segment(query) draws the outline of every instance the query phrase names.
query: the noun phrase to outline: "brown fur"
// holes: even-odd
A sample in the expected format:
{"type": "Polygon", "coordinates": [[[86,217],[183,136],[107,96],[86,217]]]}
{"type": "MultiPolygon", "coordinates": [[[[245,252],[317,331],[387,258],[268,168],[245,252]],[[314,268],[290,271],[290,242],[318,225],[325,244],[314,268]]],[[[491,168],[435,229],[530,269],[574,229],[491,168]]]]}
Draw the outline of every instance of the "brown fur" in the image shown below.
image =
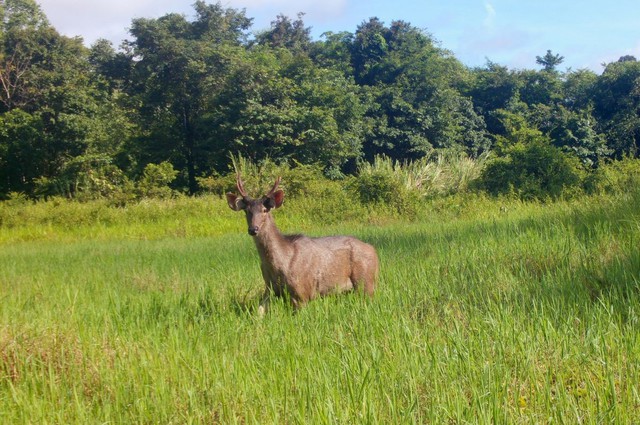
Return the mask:
{"type": "Polygon", "coordinates": [[[277,189],[279,179],[270,193],[259,199],[252,199],[247,196],[238,177],[238,188],[243,196],[227,193],[227,202],[232,209],[245,211],[249,232],[253,236],[261,261],[261,268],[266,287],[260,312],[265,310],[271,292],[278,296],[288,295],[293,305],[297,308],[316,297],[328,294],[360,289],[367,295],[372,296],[375,289],[379,267],[378,257],[374,247],[353,237],[347,236],[335,236],[312,238],[302,235],[283,235],[277,227],[270,212],[272,208],[277,208],[282,204],[284,193],[277,189]]]}

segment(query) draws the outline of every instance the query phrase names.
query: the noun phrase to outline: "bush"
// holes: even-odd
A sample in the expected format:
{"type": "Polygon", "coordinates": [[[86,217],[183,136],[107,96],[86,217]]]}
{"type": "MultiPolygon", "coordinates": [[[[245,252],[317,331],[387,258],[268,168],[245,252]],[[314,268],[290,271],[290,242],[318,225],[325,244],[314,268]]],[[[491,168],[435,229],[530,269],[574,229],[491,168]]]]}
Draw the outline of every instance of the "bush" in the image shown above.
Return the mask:
{"type": "Polygon", "coordinates": [[[402,163],[383,156],[376,157],[373,164],[364,162],[359,165],[358,175],[351,184],[354,192],[363,204],[383,204],[392,208],[399,213],[413,215],[421,207],[420,203],[426,198],[449,195],[455,193],[467,191],[473,181],[477,179],[485,163],[486,156],[473,159],[462,153],[441,151],[412,162],[402,163]]]}
{"type": "Polygon", "coordinates": [[[640,159],[630,157],[626,157],[618,161],[613,161],[602,165],[589,174],[584,181],[584,188],[587,193],[594,194],[608,193],[613,194],[625,192],[632,188],[640,187],[640,159]]]}
{"type": "Polygon", "coordinates": [[[53,178],[42,176],[34,180],[34,189],[33,194],[36,199],[47,199],[52,197],[61,196],[83,202],[100,199],[110,199],[117,203],[125,203],[133,198],[133,184],[119,167],[111,163],[111,159],[103,155],[83,155],[72,159],[64,164],[59,175],[53,178]]]}
{"type": "Polygon", "coordinates": [[[162,198],[160,199],[167,198],[173,195],[174,193],[169,186],[175,179],[178,173],[169,162],[163,162],[159,164],[148,164],[145,168],[142,176],[137,183],[137,192],[141,197],[162,198]]]}
{"type": "Polygon", "coordinates": [[[257,197],[269,190],[276,177],[280,176],[288,199],[304,198],[317,199],[328,198],[331,203],[333,199],[353,204],[354,199],[365,206],[370,204],[383,208],[389,208],[398,213],[411,214],[419,207],[419,203],[424,197],[450,194],[467,190],[471,182],[476,179],[484,165],[486,157],[474,159],[458,152],[441,152],[413,162],[401,163],[384,156],[376,157],[373,164],[365,162],[360,163],[358,177],[346,177],[335,170],[323,170],[319,165],[276,163],[268,159],[256,164],[242,157],[232,158],[235,170],[223,176],[215,175],[197,179],[202,191],[222,196],[225,192],[236,191],[236,170],[240,171],[247,191],[252,196],[257,197]]]}
{"type": "Polygon", "coordinates": [[[197,179],[200,187],[205,192],[221,196],[228,192],[236,192],[236,170],[240,171],[246,189],[250,196],[258,197],[269,191],[278,176],[282,178],[281,188],[285,189],[287,197],[292,198],[313,195],[317,188],[322,186],[328,181],[319,165],[305,165],[297,163],[292,166],[285,162],[279,164],[269,159],[256,164],[242,157],[233,158],[234,170],[222,176],[214,175],[197,179]]]}
{"type": "MultiPolygon", "coordinates": [[[[328,224],[357,219],[365,215],[364,207],[356,200],[344,181],[331,180],[326,177],[321,167],[317,165],[304,165],[296,163],[293,167],[286,163],[276,163],[268,159],[256,164],[244,158],[234,158],[234,168],[239,170],[249,196],[258,197],[269,191],[278,176],[282,178],[281,188],[285,190],[285,202],[290,213],[283,217],[283,224],[287,224],[288,217],[293,217],[297,220],[313,222],[319,221],[328,224]]],[[[225,192],[237,192],[236,185],[236,174],[235,170],[223,176],[211,176],[199,179],[199,183],[204,191],[222,196],[225,192]]]]}
{"type": "Polygon", "coordinates": [[[361,203],[407,215],[414,215],[417,209],[417,200],[420,196],[415,196],[416,188],[403,176],[403,165],[387,157],[377,156],[372,164],[364,162],[359,164],[357,177],[351,180],[347,185],[361,203]]]}
{"type": "Polygon", "coordinates": [[[216,173],[205,177],[196,177],[196,179],[200,192],[207,194],[211,194],[221,196],[228,191],[233,184],[230,179],[224,179],[216,173]]]}
{"type": "Polygon", "coordinates": [[[366,209],[350,191],[345,186],[342,182],[334,181],[323,179],[311,183],[305,190],[305,195],[291,197],[287,206],[289,212],[285,215],[288,216],[291,212],[291,217],[301,217],[305,220],[311,222],[328,224],[332,224],[357,220],[367,216],[366,209]]]}
{"type": "Polygon", "coordinates": [[[494,195],[513,193],[517,194],[521,199],[542,199],[549,198],[556,199],[579,187],[582,173],[578,159],[543,140],[535,140],[526,144],[518,143],[505,149],[505,156],[499,157],[490,161],[482,173],[478,183],[481,188],[494,195]]]}

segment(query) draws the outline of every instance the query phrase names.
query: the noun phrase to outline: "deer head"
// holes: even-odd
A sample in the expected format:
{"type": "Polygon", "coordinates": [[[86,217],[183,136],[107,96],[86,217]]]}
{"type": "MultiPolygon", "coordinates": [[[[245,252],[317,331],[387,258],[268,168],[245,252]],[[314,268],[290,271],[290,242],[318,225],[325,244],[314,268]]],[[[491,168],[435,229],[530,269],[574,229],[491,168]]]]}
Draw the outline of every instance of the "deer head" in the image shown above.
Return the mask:
{"type": "Polygon", "coordinates": [[[251,198],[247,193],[239,173],[237,173],[236,185],[239,195],[230,192],[226,194],[227,203],[232,210],[237,211],[244,211],[246,216],[248,227],[248,233],[252,236],[256,236],[264,225],[272,209],[280,207],[284,199],[284,192],[278,188],[281,178],[277,178],[271,190],[265,195],[257,199],[251,198]]]}

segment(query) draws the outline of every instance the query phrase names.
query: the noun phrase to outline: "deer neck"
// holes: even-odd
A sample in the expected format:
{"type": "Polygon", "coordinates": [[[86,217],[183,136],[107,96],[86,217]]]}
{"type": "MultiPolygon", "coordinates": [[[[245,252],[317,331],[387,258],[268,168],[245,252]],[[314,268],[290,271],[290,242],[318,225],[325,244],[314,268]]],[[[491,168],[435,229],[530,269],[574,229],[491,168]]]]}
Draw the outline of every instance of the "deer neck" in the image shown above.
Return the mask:
{"type": "Polygon", "coordinates": [[[276,269],[284,267],[288,262],[292,248],[290,242],[286,240],[276,225],[272,216],[268,215],[262,228],[258,234],[254,237],[254,241],[263,264],[267,264],[276,269]]]}

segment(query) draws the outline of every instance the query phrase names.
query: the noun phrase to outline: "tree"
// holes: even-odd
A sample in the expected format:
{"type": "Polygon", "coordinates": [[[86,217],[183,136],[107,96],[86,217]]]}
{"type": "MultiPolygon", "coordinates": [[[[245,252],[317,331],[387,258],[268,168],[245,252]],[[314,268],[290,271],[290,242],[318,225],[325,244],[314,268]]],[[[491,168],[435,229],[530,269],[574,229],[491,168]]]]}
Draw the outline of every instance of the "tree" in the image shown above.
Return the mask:
{"type": "Polygon", "coordinates": [[[351,50],[352,65],[354,70],[355,81],[359,84],[364,85],[374,85],[379,78],[378,74],[389,49],[388,40],[390,36],[390,32],[378,18],[371,18],[369,21],[362,24],[357,28],[351,50]]]}
{"type": "Polygon", "coordinates": [[[272,21],[270,29],[257,35],[256,38],[256,43],[260,45],[266,45],[275,48],[284,48],[296,52],[307,52],[311,47],[310,27],[306,27],[302,19],[305,13],[298,13],[297,20],[293,21],[285,15],[278,15],[276,20],[272,21]]]}
{"type": "Polygon", "coordinates": [[[208,170],[201,170],[202,158],[206,161],[206,148],[204,144],[209,130],[204,122],[207,99],[220,89],[219,83],[223,80],[229,64],[246,37],[251,21],[242,11],[223,8],[220,3],[208,5],[203,1],[197,1],[194,6],[197,18],[190,22],[183,15],[169,14],[157,19],[135,19],[130,30],[135,40],[131,42],[133,69],[129,92],[140,100],[140,119],[144,128],[136,148],[140,166],[153,162],[171,161],[174,166],[184,172],[189,193],[195,193],[197,189],[196,175],[208,170]]]}
{"type": "Polygon", "coordinates": [[[598,78],[593,89],[594,95],[594,115],[599,123],[599,130],[606,135],[609,147],[614,150],[614,155],[619,158],[628,154],[637,155],[640,151],[640,62],[634,61],[624,61],[609,63],[602,74],[598,78]]]}
{"type": "Polygon", "coordinates": [[[555,72],[527,70],[521,70],[515,74],[519,80],[518,99],[526,104],[530,106],[538,104],[548,105],[557,103],[561,101],[563,96],[562,89],[562,82],[559,73],[555,72]]]}
{"type": "Polygon", "coordinates": [[[504,134],[504,129],[502,123],[495,112],[502,109],[507,109],[510,103],[519,96],[519,90],[521,83],[516,73],[501,65],[488,61],[485,67],[473,69],[471,74],[472,80],[470,86],[466,90],[466,94],[470,96],[477,111],[483,118],[486,124],[488,132],[492,134],[504,134]]]}
{"type": "Polygon", "coordinates": [[[562,103],[571,110],[575,111],[587,109],[591,107],[593,102],[594,90],[598,77],[593,71],[584,69],[566,73],[564,78],[562,90],[564,99],[562,103]]]}
{"type": "Polygon", "coordinates": [[[110,41],[103,39],[99,39],[91,46],[89,54],[88,61],[93,69],[94,74],[99,76],[103,79],[101,82],[104,86],[104,90],[112,93],[117,92],[123,93],[127,88],[126,84],[131,81],[131,74],[135,61],[131,52],[125,51],[116,51],[110,41]]]}
{"type": "Polygon", "coordinates": [[[612,151],[607,146],[605,136],[597,131],[597,120],[593,117],[591,108],[572,110],[560,104],[546,106],[539,104],[531,108],[528,114],[528,121],[534,124],[551,139],[553,145],[573,154],[587,167],[596,167],[602,159],[610,155],[612,151]]]}
{"type": "Polygon", "coordinates": [[[0,22],[2,38],[0,53],[0,73],[4,89],[1,94],[0,120],[5,124],[0,139],[0,162],[5,164],[0,191],[20,191],[34,195],[35,182],[43,178],[53,181],[72,168],[67,166],[69,162],[84,155],[113,154],[114,143],[123,135],[122,130],[127,128],[120,119],[119,111],[108,94],[100,90],[87,60],[88,52],[80,39],[61,36],[50,25],[38,5],[31,0],[10,0],[1,4],[4,19],[0,22]]]}
{"type": "Polygon", "coordinates": [[[542,57],[540,56],[536,56],[536,63],[542,65],[544,70],[548,72],[555,72],[557,66],[561,64],[564,60],[564,57],[557,54],[554,55],[551,50],[547,50],[546,54],[542,57]]]}
{"type": "Polygon", "coordinates": [[[338,169],[351,159],[357,158],[361,151],[364,108],[359,99],[356,87],[338,71],[318,68],[307,57],[294,54],[287,50],[273,50],[264,48],[253,49],[237,60],[232,71],[223,85],[226,89],[211,99],[212,127],[216,130],[212,134],[217,145],[214,158],[224,158],[229,151],[238,152],[254,161],[270,158],[274,160],[293,160],[307,164],[319,164],[326,169],[338,169]]]}
{"type": "Polygon", "coordinates": [[[338,70],[343,73],[344,77],[353,78],[354,74],[351,55],[354,36],[351,32],[344,31],[339,33],[327,32],[322,34],[323,41],[318,41],[312,44],[310,54],[310,56],[316,65],[323,68],[328,68],[338,70]]]}
{"type": "Polygon", "coordinates": [[[429,35],[403,21],[394,21],[388,29],[382,22],[374,18],[359,27],[354,39],[352,50],[355,78],[363,87],[365,101],[369,107],[367,114],[369,130],[366,136],[364,148],[365,158],[372,159],[381,153],[396,159],[416,159],[424,156],[435,148],[452,148],[463,149],[474,155],[489,146],[484,121],[475,111],[472,102],[461,94],[460,88],[469,82],[470,76],[466,68],[447,51],[437,47],[429,35]]]}
{"type": "Polygon", "coordinates": [[[628,55],[623,55],[625,56],[621,56],[618,60],[618,62],[634,62],[638,60],[634,57],[636,56],[628,55]]]}
{"type": "Polygon", "coordinates": [[[32,189],[32,184],[35,179],[45,174],[46,152],[39,142],[42,135],[42,122],[35,116],[19,109],[15,109],[0,115],[0,198],[10,192],[23,192],[30,193],[32,189]]]}
{"type": "Polygon", "coordinates": [[[2,44],[0,54],[0,101],[5,107],[0,110],[8,111],[16,108],[24,108],[38,96],[37,87],[37,69],[46,57],[46,48],[52,37],[56,35],[43,12],[34,0],[7,0],[0,4],[0,14],[3,18],[0,24],[0,40],[2,44]]]}
{"type": "Polygon", "coordinates": [[[568,189],[577,185],[580,181],[577,160],[574,156],[561,150],[550,143],[550,139],[537,129],[530,127],[522,116],[506,111],[500,111],[506,130],[506,135],[497,137],[497,156],[487,164],[481,175],[479,182],[480,186],[490,193],[496,195],[514,192],[523,199],[544,199],[548,197],[555,198],[560,196],[568,189]]]}

